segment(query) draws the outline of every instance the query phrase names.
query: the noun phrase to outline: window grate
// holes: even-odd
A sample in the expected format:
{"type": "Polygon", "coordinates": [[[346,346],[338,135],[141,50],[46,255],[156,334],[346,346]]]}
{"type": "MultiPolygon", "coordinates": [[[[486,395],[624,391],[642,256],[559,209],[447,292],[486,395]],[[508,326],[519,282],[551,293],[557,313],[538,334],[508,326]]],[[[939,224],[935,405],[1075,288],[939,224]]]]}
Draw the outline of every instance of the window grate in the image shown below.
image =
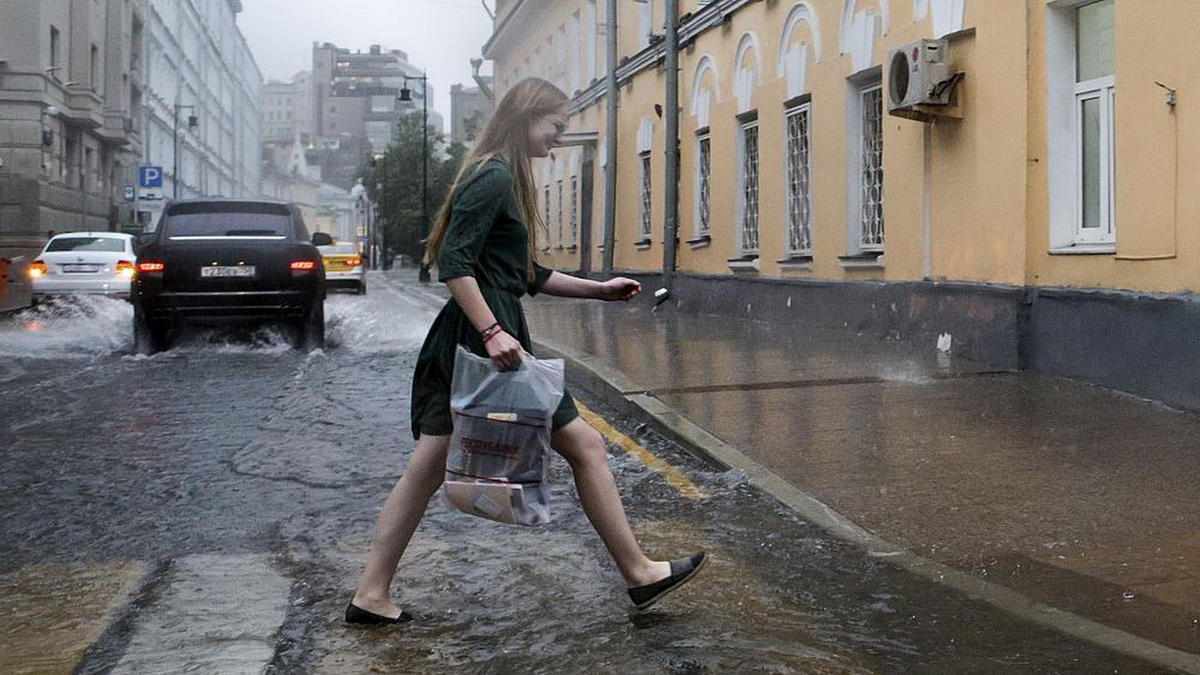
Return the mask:
{"type": "Polygon", "coordinates": [[[578,241],[578,214],[579,210],[578,191],[578,176],[571,176],[570,193],[570,201],[571,205],[570,214],[569,245],[573,247],[577,245],[578,241]]]}
{"type": "Polygon", "coordinates": [[[809,122],[809,107],[793,109],[787,115],[787,177],[788,253],[792,255],[811,254],[811,203],[810,180],[811,176],[809,122]]]}
{"type": "Polygon", "coordinates": [[[756,123],[743,127],[743,179],[742,194],[743,202],[742,225],[742,254],[756,254],[759,248],[758,213],[759,180],[758,169],[758,128],[756,123]]]}
{"type": "Polygon", "coordinates": [[[706,135],[700,138],[698,142],[699,148],[698,154],[699,166],[699,187],[698,191],[699,199],[699,236],[709,236],[710,228],[711,165],[711,148],[710,137],[706,135]]]}
{"type": "Polygon", "coordinates": [[[882,141],[882,87],[877,85],[862,91],[862,137],[861,212],[860,216],[861,232],[860,244],[863,250],[882,250],[884,242],[882,141]]]}
{"type": "Polygon", "coordinates": [[[557,245],[562,248],[564,241],[564,222],[563,218],[564,204],[564,181],[560,179],[557,183],[557,245]]]}
{"type": "Polygon", "coordinates": [[[650,240],[652,231],[651,220],[651,165],[649,152],[641,155],[641,171],[642,175],[641,188],[641,228],[640,232],[642,241],[650,240]]]}

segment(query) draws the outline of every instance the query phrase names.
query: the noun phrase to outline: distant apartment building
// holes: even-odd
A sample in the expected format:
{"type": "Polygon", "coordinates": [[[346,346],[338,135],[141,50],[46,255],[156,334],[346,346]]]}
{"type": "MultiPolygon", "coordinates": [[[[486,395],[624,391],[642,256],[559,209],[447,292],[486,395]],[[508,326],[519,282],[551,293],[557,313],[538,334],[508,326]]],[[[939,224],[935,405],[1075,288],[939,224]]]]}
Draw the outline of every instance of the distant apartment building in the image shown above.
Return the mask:
{"type": "Polygon", "coordinates": [[[355,172],[370,155],[384,152],[394,138],[396,125],[401,115],[422,110],[423,96],[428,96],[429,125],[437,129],[442,129],[442,118],[433,108],[434,87],[426,81],[420,68],[410,63],[404,51],[373,45],[365,52],[349,50],[327,43],[314,43],[312,85],[313,98],[312,117],[317,149],[315,155],[325,181],[347,189],[352,185],[355,172]],[[406,84],[411,93],[411,103],[397,100],[406,84]]]}
{"type": "Polygon", "coordinates": [[[312,138],[312,79],[309,71],[301,71],[293,76],[290,82],[269,81],[262,86],[261,125],[263,142],[289,142],[297,139],[306,146],[312,138]]]}
{"type": "MultiPolygon", "coordinates": [[[[456,83],[450,89],[451,105],[451,117],[450,142],[470,145],[482,130],[493,110],[493,102],[489,95],[490,91],[486,91],[480,87],[466,87],[456,83]]],[[[480,77],[482,84],[490,89],[492,77],[480,77]]]]}
{"type": "Polygon", "coordinates": [[[124,186],[134,182],[143,145],[143,125],[139,114],[144,96],[145,5],[121,0],[100,0],[85,3],[48,0],[0,0],[0,258],[33,257],[51,232],[89,229],[116,230],[133,220],[131,206],[124,198],[124,186]]]}

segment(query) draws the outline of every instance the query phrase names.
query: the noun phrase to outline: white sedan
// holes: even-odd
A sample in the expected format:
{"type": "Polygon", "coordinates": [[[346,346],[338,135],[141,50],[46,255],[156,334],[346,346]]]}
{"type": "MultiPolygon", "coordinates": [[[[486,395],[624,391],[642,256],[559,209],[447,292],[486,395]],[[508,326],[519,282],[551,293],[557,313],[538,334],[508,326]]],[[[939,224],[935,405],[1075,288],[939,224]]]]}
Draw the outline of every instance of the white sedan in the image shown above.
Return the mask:
{"type": "Polygon", "coordinates": [[[128,298],[136,261],[133,246],[134,237],[128,234],[111,232],[72,232],[53,235],[39,255],[27,268],[31,283],[34,304],[55,295],[78,294],[97,294],[128,298]]]}

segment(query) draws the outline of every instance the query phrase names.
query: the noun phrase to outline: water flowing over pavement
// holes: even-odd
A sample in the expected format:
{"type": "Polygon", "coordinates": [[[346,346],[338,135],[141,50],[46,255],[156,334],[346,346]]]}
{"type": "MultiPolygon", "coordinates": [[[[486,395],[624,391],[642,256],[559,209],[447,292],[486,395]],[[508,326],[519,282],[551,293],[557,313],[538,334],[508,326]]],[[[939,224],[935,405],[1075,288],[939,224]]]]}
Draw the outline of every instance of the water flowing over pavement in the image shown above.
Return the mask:
{"type": "MultiPolygon", "coordinates": [[[[697,581],[648,612],[632,612],[618,575],[580,508],[564,461],[551,462],[553,524],[536,530],[507,527],[450,512],[435,502],[399,569],[396,597],[419,618],[399,629],[350,630],[339,620],[372,537],[376,514],[412,447],[407,420],[412,363],[444,289],[416,286],[412,270],[373,276],[367,296],[335,295],[327,300],[328,348],[299,353],[274,329],[196,331],[165,353],[132,357],[129,305],[104,299],[45,307],[0,318],[0,631],[0,673],[266,672],[271,673],[830,673],[963,672],[1018,673],[1173,672],[1024,621],[878,559],[826,533],[757,488],[744,473],[723,469],[686,451],[590,391],[587,381],[572,382],[573,390],[612,428],[611,463],[636,532],[653,556],[674,557],[705,547],[714,559],[697,581]],[[696,488],[690,494],[668,469],[696,488]]],[[[916,377],[902,364],[896,377],[916,377]]]]}

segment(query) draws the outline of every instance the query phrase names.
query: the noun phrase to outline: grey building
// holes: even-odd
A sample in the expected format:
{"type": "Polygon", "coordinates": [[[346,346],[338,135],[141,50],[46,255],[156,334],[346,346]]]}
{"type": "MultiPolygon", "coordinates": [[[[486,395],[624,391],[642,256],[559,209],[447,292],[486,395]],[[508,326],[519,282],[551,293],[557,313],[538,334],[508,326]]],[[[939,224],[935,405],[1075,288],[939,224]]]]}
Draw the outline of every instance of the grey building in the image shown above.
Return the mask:
{"type": "Polygon", "coordinates": [[[143,146],[143,127],[139,113],[144,101],[145,4],[123,0],[0,0],[0,249],[0,257],[12,259],[30,258],[40,249],[49,233],[84,229],[115,230],[133,225],[132,206],[125,200],[124,187],[134,183],[143,146]]]}
{"type": "Polygon", "coordinates": [[[394,139],[396,125],[401,115],[421,110],[423,94],[428,96],[430,126],[441,130],[443,118],[433,109],[434,91],[432,84],[420,81],[422,70],[409,62],[402,50],[388,50],[374,44],[365,52],[348,50],[329,43],[313,43],[313,129],[316,136],[315,160],[320,166],[325,181],[346,189],[351,188],[355,171],[369,155],[383,152],[394,139]],[[406,81],[412,96],[411,103],[397,101],[399,94],[406,81]]]}
{"type": "Polygon", "coordinates": [[[313,101],[311,72],[302,71],[293,76],[290,82],[268,81],[262,88],[261,128],[263,141],[269,143],[291,142],[297,140],[306,145],[311,141],[313,135],[312,122],[313,101]]]}
{"type": "MultiPolygon", "coordinates": [[[[451,86],[451,120],[450,143],[460,143],[470,146],[486,124],[493,110],[493,103],[487,92],[479,87],[465,87],[459,83],[451,86]]],[[[491,76],[480,76],[481,84],[490,88],[492,80],[491,76]]]]}

